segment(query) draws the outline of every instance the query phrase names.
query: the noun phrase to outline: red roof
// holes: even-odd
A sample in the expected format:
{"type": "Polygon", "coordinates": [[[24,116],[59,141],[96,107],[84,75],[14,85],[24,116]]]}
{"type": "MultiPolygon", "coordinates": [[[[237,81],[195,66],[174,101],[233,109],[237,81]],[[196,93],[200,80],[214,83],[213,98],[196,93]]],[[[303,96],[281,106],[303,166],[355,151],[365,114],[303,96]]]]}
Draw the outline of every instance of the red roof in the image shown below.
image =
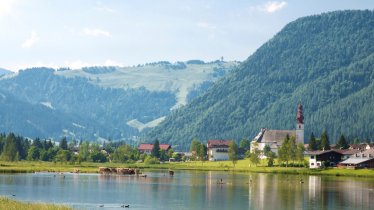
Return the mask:
{"type": "MultiPolygon", "coordinates": [[[[152,150],[153,148],[153,144],[140,144],[138,148],[140,150],[152,150]]],[[[159,146],[161,150],[167,150],[171,148],[172,147],[168,144],[160,144],[159,146]]]]}
{"type": "Polygon", "coordinates": [[[152,150],[153,146],[153,144],[140,144],[138,148],[140,150],[152,150]]]}
{"type": "Polygon", "coordinates": [[[208,140],[208,148],[226,148],[228,147],[230,142],[232,141],[230,140],[208,140]]]}
{"type": "Polygon", "coordinates": [[[161,150],[167,150],[171,148],[171,145],[167,144],[160,144],[159,146],[161,150]]]}

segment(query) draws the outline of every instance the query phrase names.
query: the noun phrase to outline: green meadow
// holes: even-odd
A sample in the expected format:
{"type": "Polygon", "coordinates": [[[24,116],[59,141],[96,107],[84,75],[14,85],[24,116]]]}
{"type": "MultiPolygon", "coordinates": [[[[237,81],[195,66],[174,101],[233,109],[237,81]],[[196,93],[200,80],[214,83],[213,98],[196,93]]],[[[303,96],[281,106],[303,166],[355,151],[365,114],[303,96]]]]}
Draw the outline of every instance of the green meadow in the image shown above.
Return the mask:
{"type": "Polygon", "coordinates": [[[265,166],[265,162],[260,163],[258,166],[250,165],[249,160],[246,159],[242,160],[238,160],[234,167],[233,163],[230,161],[217,161],[213,162],[207,161],[176,162],[156,164],[135,163],[133,164],[109,163],[100,163],[84,162],[80,164],[73,164],[56,162],[30,161],[24,161],[10,162],[0,161],[0,173],[22,173],[45,172],[73,172],[78,169],[80,173],[99,173],[99,167],[114,167],[137,168],[142,169],[146,171],[150,169],[181,170],[217,171],[224,171],[248,173],[252,172],[257,173],[276,173],[299,174],[322,175],[347,176],[374,177],[374,169],[355,169],[357,170],[347,169],[330,168],[324,169],[312,169],[300,167],[278,167],[280,166],[269,167],[265,166]]]}

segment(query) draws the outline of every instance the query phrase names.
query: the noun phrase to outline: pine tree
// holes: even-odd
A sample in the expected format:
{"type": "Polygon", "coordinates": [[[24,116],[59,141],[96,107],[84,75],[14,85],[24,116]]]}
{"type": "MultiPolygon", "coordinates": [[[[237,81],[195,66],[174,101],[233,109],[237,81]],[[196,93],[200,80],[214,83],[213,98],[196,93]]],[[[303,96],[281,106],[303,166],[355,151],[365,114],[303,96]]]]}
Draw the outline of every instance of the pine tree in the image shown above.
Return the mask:
{"type": "Polygon", "coordinates": [[[16,147],[15,138],[16,138],[14,134],[12,133],[10,133],[6,138],[6,139],[2,155],[2,159],[6,161],[14,161],[18,160],[17,158],[17,154],[19,154],[16,147]]]}
{"type": "Polygon", "coordinates": [[[349,145],[344,135],[342,133],[341,135],[336,146],[337,146],[338,149],[348,149],[349,147],[349,145]]]}
{"type": "Polygon", "coordinates": [[[329,138],[326,130],[322,133],[321,138],[321,144],[320,146],[322,150],[329,150],[331,149],[330,146],[329,138]]]}
{"type": "Polygon", "coordinates": [[[317,150],[318,149],[318,145],[315,137],[313,132],[312,131],[310,138],[308,149],[308,150],[313,151],[317,150]]]}
{"type": "Polygon", "coordinates": [[[235,142],[236,141],[231,141],[229,144],[228,152],[229,160],[231,160],[234,166],[235,169],[235,165],[237,161],[238,157],[237,158],[238,148],[235,142]]]}
{"type": "Polygon", "coordinates": [[[67,150],[68,149],[68,145],[67,142],[66,137],[63,137],[61,141],[60,140],[60,144],[59,147],[64,150],[67,150]]]}
{"type": "Polygon", "coordinates": [[[159,141],[160,140],[156,139],[153,145],[153,147],[151,153],[152,156],[158,158],[160,157],[160,152],[159,141]]]}

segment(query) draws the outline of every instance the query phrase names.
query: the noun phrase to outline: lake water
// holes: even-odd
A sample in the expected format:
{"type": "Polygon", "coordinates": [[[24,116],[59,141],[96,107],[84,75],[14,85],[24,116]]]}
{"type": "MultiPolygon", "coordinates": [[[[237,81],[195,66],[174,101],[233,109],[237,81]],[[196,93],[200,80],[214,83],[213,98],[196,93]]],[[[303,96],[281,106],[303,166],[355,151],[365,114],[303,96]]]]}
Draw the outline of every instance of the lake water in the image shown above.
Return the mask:
{"type": "Polygon", "coordinates": [[[130,209],[183,210],[191,209],[218,210],[265,209],[278,210],[285,209],[322,209],[355,210],[374,209],[374,179],[366,178],[339,177],[327,176],[312,176],[265,174],[236,174],[228,172],[210,172],[176,171],[173,177],[168,176],[167,171],[158,171],[154,172],[145,172],[148,178],[130,176],[88,174],[63,174],[65,175],[46,173],[24,174],[0,174],[0,195],[28,202],[44,202],[69,205],[76,209],[124,209],[120,206],[130,204],[130,209]],[[216,184],[221,178],[224,184],[216,184]],[[299,183],[301,178],[304,183],[299,183]]]}

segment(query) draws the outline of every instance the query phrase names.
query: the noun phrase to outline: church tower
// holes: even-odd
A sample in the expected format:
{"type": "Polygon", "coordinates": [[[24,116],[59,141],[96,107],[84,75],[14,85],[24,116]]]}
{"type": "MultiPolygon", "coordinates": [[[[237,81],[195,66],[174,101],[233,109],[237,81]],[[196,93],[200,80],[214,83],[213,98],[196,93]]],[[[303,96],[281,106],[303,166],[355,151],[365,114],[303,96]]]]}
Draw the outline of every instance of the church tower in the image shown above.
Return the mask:
{"type": "Polygon", "coordinates": [[[304,144],[304,123],[303,108],[301,102],[299,102],[298,105],[296,119],[296,142],[304,144]]]}

